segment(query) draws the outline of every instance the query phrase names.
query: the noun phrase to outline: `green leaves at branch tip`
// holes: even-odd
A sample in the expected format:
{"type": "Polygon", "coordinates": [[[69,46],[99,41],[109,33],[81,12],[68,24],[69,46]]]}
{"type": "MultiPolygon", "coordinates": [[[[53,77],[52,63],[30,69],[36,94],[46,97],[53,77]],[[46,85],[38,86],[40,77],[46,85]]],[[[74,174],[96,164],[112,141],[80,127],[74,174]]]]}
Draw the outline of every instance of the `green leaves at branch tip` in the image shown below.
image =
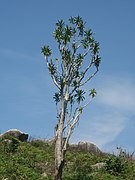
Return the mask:
{"type": "Polygon", "coordinates": [[[90,95],[93,99],[97,94],[97,93],[95,89],[94,88],[90,90],[89,97],[90,95]]]}
{"type": "Polygon", "coordinates": [[[63,20],[58,20],[58,22],[56,24],[56,28],[53,33],[55,40],[60,43],[63,33],[64,29],[64,26],[65,24],[63,20]]]}
{"type": "Polygon", "coordinates": [[[65,27],[65,32],[63,33],[62,38],[64,45],[67,45],[68,41],[69,43],[72,36],[72,29],[68,26],[65,27]]]}
{"type": "Polygon", "coordinates": [[[58,20],[58,22],[56,24],[56,28],[53,34],[56,41],[60,44],[68,45],[66,44],[69,43],[72,37],[76,35],[76,34],[78,30],[78,36],[81,36],[82,37],[84,33],[85,23],[84,23],[82,18],[79,16],[75,17],[72,17],[69,19],[70,25],[65,25],[65,24],[63,20],[58,20]]]}
{"type": "Polygon", "coordinates": [[[65,24],[63,20],[61,20],[56,23],[56,28],[53,34],[56,41],[61,44],[62,43],[65,45],[67,45],[68,41],[69,43],[71,38],[75,33],[76,32],[75,29],[70,27],[71,26],[65,25],[65,24]]]}
{"type": "Polygon", "coordinates": [[[69,19],[69,21],[71,24],[75,24],[75,18],[71,16],[69,19]]]}
{"type": "Polygon", "coordinates": [[[84,58],[84,55],[80,53],[77,55],[77,60],[78,62],[82,62],[84,58]]]}
{"type": "Polygon", "coordinates": [[[99,47],[99,42],[95,42],[97,41],[93,42],[92,47],[92,52],[95,56],[98,52],[99,53],[100,48],[99,47]]]}
{"type": "Polygon", "coordinates": [[[83,107],[81,106],[80,106],[79,111],[82,115],[83,109],[83,107]]]}
{"type": "Polygon", "coordinates": [[[48,57],[49,56],[52,54],[51,49],[50,50],[49,46],[44,46],[41,48],[41,52],[43,55],[48,57]]]}
{"type": "Polygon", "coordinates": [[[74,17],[71,16],[69,20],[69,21],[71,24],[75,24],[79,26],[81,25],[79,24],[84,24],[83,21],[83,20],[80,16],[74,17]]]}
{"type": "Polygon", "coordinates": [[[100,58],[97,54],[96,57],[94,59],[94,64],[96,67],[97,68],[98,68],[101,62],[101,56],[100,58]]]}
{"type": "Polygon", "coordinates": [[[83,32],[85,32],[84,35],[87,39],[88,40],[90,41],[92,38],[92,34],[93,34],[91,29],[86,30],[83,32]]]}
{"type": "Polygon", "coordinates": [[[90,44],[94,43],[95,40],[94,39],[92,36],[92,34],[93,34],[91,29],[87,29],[89,30],[85,30],[84,33],[84,37],[81,42],[84,49],[87,49],[90,45],[93,46],[90,44]]]}
{"type": "Polygon", "coordinates": [[[57,21],[56,26],[60,29],[62,29],[64,25],[65,24],[63,20],[58,20],[58,23],[57,21]]]}
{"type": "Polygon", "coordinates": [[[68,63],[71,63],[71,51],[69,50],[65,50],[63,57],[68,65],[68,63]]]}
{"type": "Polygon", "coordinates": [[[69,20],[70,23],[74,25],[74,23],[79,31],[79,36],[83,36],[84,32],[84,26],[85,24],[83,20],[80,16],[76,16],[78,17],[71,17],[69,20]]]}
{"type": "Polygon", "coordinates": [[[51,75],[54,75],[56,71],[56,69],[53,63],[52,64],[52,60],[50,64],[49,62],[48,68],[51,75]]]}
{"type": "Polygon", "coordinates": [[[76,81],[75,79],[72,83],[72,86],[75,87],[78,85],[77,79],[76,81]]]}
{"type": "Polygon", "coordinates": [[[55,93],[53,98],[56,104],[60,101],[60,94],[59,93],[55,93]]]}
{"type": "Polygon", "coordinates": [[[69,96],[69,98],[70,104],[74,104],[74,96],[69,96]]]}
{"type": "Polygon", "coordinates": [[[76,90],[76,94],[75,95],[77,103],[80,104],[80,102],[84,100],[85,99],[84,95],[85,93],[86,92],[80,89],[78,90],[76,90]]]}

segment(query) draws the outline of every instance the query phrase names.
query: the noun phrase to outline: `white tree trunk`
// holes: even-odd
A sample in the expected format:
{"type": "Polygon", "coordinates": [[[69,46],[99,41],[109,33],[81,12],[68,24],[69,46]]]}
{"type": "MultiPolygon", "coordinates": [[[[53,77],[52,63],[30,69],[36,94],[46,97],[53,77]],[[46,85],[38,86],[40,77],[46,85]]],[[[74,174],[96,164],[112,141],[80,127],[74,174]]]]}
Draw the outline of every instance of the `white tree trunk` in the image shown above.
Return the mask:
{"type": "Polygon", "coordinates": [[[65,117],[67,104],[67,102],[63,97],[62,104],[62,108],[60,121],[58,123],[58,128],[56,132],[56,136],[55,149],[55,180],[61,180],[62,178],[62,172],[64,164],[64,154],[65,154],[63,150],[63,130],[65,117]]]}

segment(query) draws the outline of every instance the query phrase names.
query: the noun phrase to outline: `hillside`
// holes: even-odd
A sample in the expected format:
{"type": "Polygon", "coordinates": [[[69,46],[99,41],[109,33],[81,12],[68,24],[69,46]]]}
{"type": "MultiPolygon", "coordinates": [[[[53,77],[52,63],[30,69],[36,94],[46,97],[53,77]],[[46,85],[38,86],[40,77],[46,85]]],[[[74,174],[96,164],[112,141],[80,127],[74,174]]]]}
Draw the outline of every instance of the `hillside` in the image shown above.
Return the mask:
{"type": "MultiPolygon", "coordinates": [[[[8,140],[3,138],[0,139],[0,180],[49,180],[53,179],[54,171],[54,145],[49,144],[40,140],[36,141],[25,142],[21,142],[17,139],[12,137],[8,137],[8,140]]],[[[135,180],[135,163],[133,159],[125,152],[120,151],[120,153],[117,157],[112,155],[106,154],[91,153],[89,152],[73,151],[69,150],[66,156],[65,167],[63,175],[63,180],[135,180]],[[102,162],[105,163],[103,168],[97,168],[91,165],[102,162]]]]}

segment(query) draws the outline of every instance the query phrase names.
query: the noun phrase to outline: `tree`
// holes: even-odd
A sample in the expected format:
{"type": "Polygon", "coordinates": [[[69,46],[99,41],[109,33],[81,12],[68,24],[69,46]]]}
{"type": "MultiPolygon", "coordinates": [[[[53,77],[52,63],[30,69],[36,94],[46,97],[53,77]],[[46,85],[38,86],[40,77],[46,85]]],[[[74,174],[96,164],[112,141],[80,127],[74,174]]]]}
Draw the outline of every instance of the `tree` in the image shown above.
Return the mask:
{"type": "Polygon", "coordinates": [[[101,60],[99,53],[99,43],[94,39],[92,29],[86,29],[85,24],[86,24],[80,16],[75,17],[70,17],[68,26],[63,20],[59,20],[56,24],[56,27],[54,31],[53,35],[58,45],[58,49],[60,53],[60,58],[56,58],[54,59],[50,58],[52,51],[49,46],[46,45],[42,47],[42,54],[44,55],[46,63],[52,79],[58,91],[54,95],[54,100],[56,104],[57,118],[58,122],[55,128],[56,129],[55,138],[55,180],[62,180],[62,172],[64,165],[65,153],[66,153],[69,140],[76,126],[80,119],[80,115],[81,115],[85,107],[89,105],[89,104],[96,94],[96,90],[92,89],[86,92],[84,89],[85,85],[97,74],[101,60]],[[86,56],[90,56],[86,61],[86,56]],[[85,99],[87,95],[87,100],[85,99]]]}

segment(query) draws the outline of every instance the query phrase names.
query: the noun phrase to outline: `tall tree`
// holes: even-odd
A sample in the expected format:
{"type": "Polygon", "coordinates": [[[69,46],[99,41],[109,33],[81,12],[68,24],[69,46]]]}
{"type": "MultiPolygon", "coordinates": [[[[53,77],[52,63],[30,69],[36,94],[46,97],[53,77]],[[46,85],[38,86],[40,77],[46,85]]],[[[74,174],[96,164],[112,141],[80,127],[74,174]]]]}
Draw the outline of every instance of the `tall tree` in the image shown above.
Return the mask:
{"type": "Polygon", "coordinates": [[[58,91],[54,95],[54,100],[56,104],[57,118],[58,122],[55,128],[56,131],[55,136],[55,180],[62,180],[62,172],[64,165],[65,154],[67,150],[67,146],[70,138],[76,126],[80,119],[80,115],[82,114],[85,107],[89,105],[89,104],[96,94],[96,90],[92,89],[86,92],[84,89],[86,84],[98,73],[99,67],[101,59],[99,55],[99,43],[94,39],[92,30],[85,27],[86,24],[80,16],[75,17],[71,17],[68,24],[65,24],[64,20],[60,20],[56,23],[56,27],[54,31],[53,35],[58,45],[58,49],[60,53],[60,58],[56,58],[54,59],[50,58],[52,51],[48,45],[42,46],[42,52],[45,58],[46,63],[52,79],[58,91]],[[86,55],[88,57],[86,60],[86,55]]]}

